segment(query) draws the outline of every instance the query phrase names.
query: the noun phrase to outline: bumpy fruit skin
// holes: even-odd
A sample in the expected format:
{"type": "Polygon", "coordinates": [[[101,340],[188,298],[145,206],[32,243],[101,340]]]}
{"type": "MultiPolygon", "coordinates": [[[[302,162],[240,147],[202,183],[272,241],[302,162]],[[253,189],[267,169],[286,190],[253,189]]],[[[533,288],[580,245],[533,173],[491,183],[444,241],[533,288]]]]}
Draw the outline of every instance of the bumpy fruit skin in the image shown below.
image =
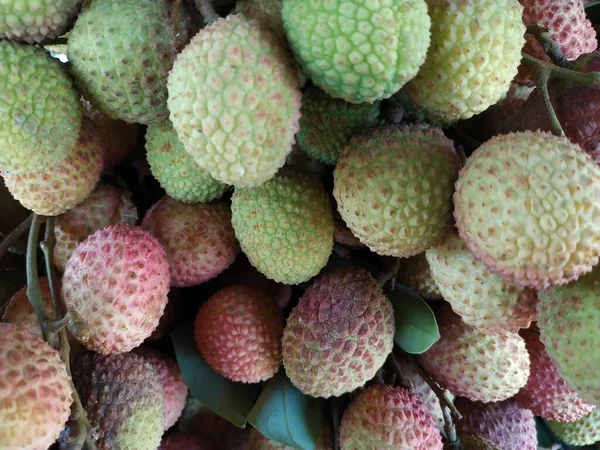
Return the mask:
{"type": "Polygon", "coordinates": [[[484,404],[477,402],[471,402],[457,403],[457,408],[463,413],[464,419],[457,422],[457,430],[461,433],[478,436],[503,449],[537,450],[537,438],[534,415],[530,410],[519,407],[513,400],[484,404]]]}
{"type": "MultiPolygon", "coordinates": [[[[27,285],[26,285],[14,295],[6,307],[2,320],[4,322],[14,324],[26,330],[35,336],[42,337],[42,332],[36,315],[27,295],[27,285]]],[[[52,312],[53,302],[47,277],[40,277],[39,282],[42,294],[42,300],[47,310],[52,312]]],[[[57,289],[60,290],[61,282],[57,280],[57,289]]]]}
{"type": "Polygon", "coordinates": [[[189,205],[177,201],[167,196],[158,201],[145,215],[142,226],[157,237],[166,250],[171,274],[171,287],[188,287],[200,284],[214,278],[232,264],[239,252],[239,245],[236,239],[231,223],[231,213],[227,205],[223,203],[213,203],[189,205]]]}
{"type": "Polygon", "coordinates": [[[62,282],[62,297],[67,309],[76,311],[88,325],[90,337],[85,346],[103,355],[126,352],[140,345],[155,329],[167,303],[167,294],[169,290],[169,266],[165,250],[156,238],[141,228],[126,224],[119,224],[106,227],[96,232],[80,243],[67,263],[62,282]]]}
{"type": "Polygon", "coordinates": [[[340,99],[333,98],[313,85],[303,93],[301,110],[300,129],[297,135],[297,140],[300,148],[312,157],[326,164],[334,165],[340,153],[353,135],[377,123],[380,110],[380,102],[353,104],[340,99]]]}
{"type": "Polygon", "coordinates": [[[600,406],[600,380],[598,376],[598,369],[600,365],[600,355],[597,350],[600,346],[600,335],[597,330],[600,322],[600,304],[598,300],[598,291],[600,284],[600,266],[593,272],[566,286],[556,287],[545,291],[540,294],[540,302],[538,306],[538,326],[540,330],[541,338],[547,352],[555,364],[559,373],[576,392],[581,398],[596,406],[600,406]]]}
{"type": "Polygon", "coordinates": [[[564,442],[570,445],[580,446],[593,444],[600,440],[600,408],[596,408],[588,415],[576,421],[567,423],[549,421],[548,424],[553,433],[564,442]]]}
{"type": "Polygon", "coordinates": [[[521,58],[521,50],[525,43],[524,35],[526,30],[522,20],[523,7],[515,0],[483,0],[473,1],[451,0],[428,0],[429,12],[432,21],[431,42],[426,60],[416,77],[406,85],[407,92],[419,106],[427,112],[431,120],[448,123],[467,118],[483,111],[498,101],[508,91],[510,83],[517,73],[521,58]]]}
{"type": "Polygon", "coordinates": [[[449,302],[455,312],[461,317],[464,322],[482,331],[500,332],[504,330],[516,332],[521,328],[527,328],[536,317],[537,294],[529,289],[524,289],[508,284],[499,276],[490,272],[468,249],[466,245],[455,232],[449,232],[441,242],[427,250],[426,255],[432,276],[440,290],[443,298],[449,302]]]}
{"type": "Polygon", "coordinates": [[[270,179],[284,165],[286,157],[291,151],[295,135],[299,128],[301,94],[293,67],[289,63],[289,56],[273,34],[261,27],[259,23],[240,14],[233,14],[215,21],[201,30],[178,56],[168,80],[170,118],[181,142],[200,167],[208,171],[216,180],[239,187],[255,187],[270,179]]]}
{"type": "Polygon", "coordinates": [[[345,411],[340,426],[340,450],[362,450],[366,449],[389,450],[443,450],[442,440],[434,419],[418,395],[404,388],[385,385],[375,385],[368,388],[361,390],[345,411]]]}
{"type": "MultiPolygon", "coordinates": [[[[257,429],[253,428],[250,433],[248,446],[248,450],[294,450],[295,447],[291,447],[270,439],[260,433],[257,429]]],[[[318,441],[314,450],[333,450],[333,439],[330,428],[324,425],[321,436],[318,441]]]]}
{"type": "Polygon", "coordinates": [[[481,332],[466,324],[446,306],[439,311],[439,325],[441,337],[428,351],[419,356],[419,362],[440,385],[455,394],[475,401],[490,402],[505,400],[517,393],[526,383],[530,373],[530,359],[523,340],[518,334],[507,332],[499,333],[481,332]]]}
{"type": "Polygon", "coordinates": [[[314,83],[330,95],[354,103],[369,103],[389,97],[400,89],[406,82],[414,77],[424,61],[430,42],[431,21],[427,12],[427,5],[424,0],[413,0],[373,2],[366,3],[355,0],[337,0],[333,2],[322,0],[305,1],[299,0],[284,0],[282,14],[285,33],[296,59],[314,83]]]}
{"type": "Polygon", "coordinates": [[[308,287],[288,317],[283,336],[283,361],[286,372],[293,384],[306,394],[316,397],[338,396],[362,386],[375,375],[376,371],[382,366],[392,348],[395,329],[392,305],[372,276],[362,268],[344,267],[325,272],[308,287]]]}
{"type": "Polygon", "coordinates": [[[64,272],[66,264],[78,244],[94,232],[109,225],[125,221],[128,217],[137,218],[136,209],[126,200],[117,187],[107,184],[99,183],[85,201],[66,213],[57,217],[54,231],[56,240],[54,251],[54,261],[57,268],[60,272],[64,272]]]}
{"type": "Polygon", "coordinates": [[[143,357],[146,362],[150,363],[157,375],[161,384],[164,398],[164,416],[163,427],[165,431],[173,426],[181,415],[186,403],[188,389],[176,361],[169,356],[149,346],[144,345],[135,349],[134,353],[143,357]]]}
{"type": "Polygon", "coordinates": [[[270,279],[285,284],[298,284],[306,281],[318,274],[326,264],[333,248],[334,225],[328,196],[322,184],[314,177],[291,168],[285,168],[272,179],[257,188],[249,189],[236,189],[232,198],[232,224],[243,251],[253,266],[270,279]]]}
{"type": "Polygon", "coordinates": [[[4,183],[13,196],[25,207],[39,215],[52,216],[60,215],[73,208],[85,200],[97,185],[103,168],[104,141],[98,131],[91,123],[86,121],[82,126],[78,142],[70,151],[66,158],[56,165],[36,172],[17,173],[9,172],[4,174],[4,183]]]}
{"type": "Polygon", "coordinates": [[[166,80],[178,52],[189,40],[191,29],[191,20],[183,8],[171,5],[167,0],[94,0],[83,8],[69,37],[68,54],[73,74],[84,94],[98,109],[113,119],[120,119],[129,123],[149,124],[162,122],[168,117],[166,80]]]}
{"type": "Polygon", "coordinates": [[[516,401],[525,408],[529,409],[536,415],[548,420],[553,420],[561,422],[572,422],[590,413],[595,408],[582,400],[560,375],[555,365],[546,351],[544,345],[539,341],[539,336],[529,330],[523,330],[520,334],[524,338],[531,362],[531,373],[527,383],[515,397],[516,401]]]}
{"type": "Polygon", "coordinates": [[[77,93],[70,79],[57,62],[42,50],[36,47],[1,41],[0,46],[0,119],[0,174],[17,173],[45,170],[50,166],[58,164],[67,157],[77,142],[81,128],[82,112],[77,93]]]}
{"type": "Polygon", "coordinates": [[[174,199],[186,203],[197,203],[208,202],[221,197],[228,189],[227,185],[212,178],[208,172],[197,165],[191,155],[187,153],[171,124],[168,120],[164,124],[147,127],[146,140],[147,159],[153,175],[165,190],[168,195],[174,199]]]}
{"type": "Polygon", "coordinates": [[[417,255],[401,261],[399,270],[396,278],[398,282],[405,285],[413,290],[423,298],[427,300],[438,300],[442,299],[442,295],[436,283],[431,274],[431,271],[425,253],[421,253],[417,255]]]}
{"type": "Polygon", "coordinates": [[[0,39],[23,41],[31,44],[58,37],[66,30],[69,21],[76,13],[81,0],[8,0],[3,3],[0,12],[0,39]]]}
{"type": "Polygon", "coordinates": [[[191,433],[175,432],[164,437],[158,450],[213,450],[214,446],[211,442],[204,438],[191,433]]]}
{"type": "Polygon", "coordinates": [[[469,250],[492,271],[514,285],[541,290],[553,285],[564,284],[591,270],[598,263],[600,250],[600,169],[588,155],[565,138],[542,132],[522,132],[494,137],[478,148],[468,160],[458,179],[454,196],[454,213],[459,233],[469,250]]]}
{"type": "Polygon", "coordinates": [[[247,383],[255,383],[269,379],[278,371],[282,364],[281,349],[281,338],[283,331],[284,319],[280,309],[270,296],[264,291],[248,285],[236,285],[222,289],[212,296],[201,306],[195,321],[195,344],[205,360],[215,371],[232,380],[247,383]]]}
{"type": "Polygon", "coordinates": [[[39,337],[16,325],[0,323],[0,394],[0,448],[8,450],[46,450],[55,442],[69,417],[72,398],[72,391],[67,370],[58,353],[39,337]]]}
{"type": "Polygon", "coordinates": [[[452,228],[452,198],[453,186],[458,176],[459,160],[451,141],[443,135],[441,129],[418,126],[390,126],[381,126],[365,135],[358,135],[352,138],[340,156],[334,172],[334,194],[340,214],[354,235],[373,251],[381,255],[407,257],[419,254],[440,240],[452,228]]]}
{"type": "Polygon", "coordinates": [[[468,436],[460,436],[460,442],[464,450],[502,450],[495,446],[489,441],[478,436],[466,435],[468,436]]]}
{"type": "Polygon", "coordinates": [[[141,357],[132,353],[104,356],[89,353],[83,356],[74,365],[73,380],[92,427],[90,431],[98,450],[156,450],[160,443],[163,432],[164,408],[163,393],[159,377],[150,364],[141,357]]]}
{"type": "Polygon", "coordinates": [[[519,0],[524,7],[523,18],[525,25],[538,25],[548,28],[550,37],[558,43],[565,57],[569,60],[574,60],[583,54],[596,50],[598,43],[596,39],[596,33],[591,22],[586,17],[583,0],[519,0]]]}

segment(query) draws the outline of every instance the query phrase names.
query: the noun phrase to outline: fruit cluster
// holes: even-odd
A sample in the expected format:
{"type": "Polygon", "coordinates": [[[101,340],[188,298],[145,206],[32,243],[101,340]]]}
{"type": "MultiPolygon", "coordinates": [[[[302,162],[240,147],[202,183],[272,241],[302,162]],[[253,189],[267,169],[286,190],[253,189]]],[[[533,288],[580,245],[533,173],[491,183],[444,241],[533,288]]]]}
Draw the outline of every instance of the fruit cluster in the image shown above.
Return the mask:
{"type": "MultiPolygon", "coordinates": [[[[586,17],[583,0],[244,0],[214,7],[209,0],[0,0],[0,177],[11,196],[33,214],[26,257],[27,285],[9,298],[0,327],[0,449],[95,448],[99,450],[245,450],[290,449],[290,424],[275,431],[251,414],[253,430],[245,432],[196,403],[197,374],[188,361],[202,361],[204,373],[230,387],[260,387],[281,379],[296,397],[328,403],[335,419],[296,441],[298,448],[314,450],[438,450],[461,443],[465,450],[537,450],[536,415],[566,444],[585,445],[600,441],[600,132],[600,60],[594,28],[586,17]],[[412,328],[417,335],[428,312],[438,337],[419,352],[402,345],[408,322],[394,292],[400,285],[424,313],[412,328]],[[184,353],[164,339],[178,325],[193,330],[184,353]],[[44,273],[37,272],[40,225],[44,225],[44,273]]],[[[303,431],[313,422],[305,407],[303,431]]]]}

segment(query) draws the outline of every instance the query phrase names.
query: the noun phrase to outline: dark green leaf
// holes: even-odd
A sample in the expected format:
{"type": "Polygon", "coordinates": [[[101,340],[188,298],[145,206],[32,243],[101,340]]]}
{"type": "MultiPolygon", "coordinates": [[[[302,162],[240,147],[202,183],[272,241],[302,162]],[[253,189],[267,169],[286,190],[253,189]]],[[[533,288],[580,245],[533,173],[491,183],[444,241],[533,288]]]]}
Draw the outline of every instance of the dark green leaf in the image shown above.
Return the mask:
{"type": "Polygon", "coordinates": [[[397,345],[405,351],[412,354],[419,354],[424,352],[430,348],[440,337],[439,331],[433,311],[421,297],[413,291],[402,285],[396,283],[394,291],[390,290],[386,292],[393,305],[395,318],[396,330],[394,341],[397,345]]]}
{"type": "Polygon", "coordinates": [[[323,401],[305,395],[295,387],[291,383],[284,373],[278,373],[273,379],[269,380],[260,395],[248,417],[248,421],[264,435],[285,445],[304,450],[314,450],[323,428],[323,401]]]}
{"type": "Polygon", "coordinates": [[[260,391],[260,386],[256,384],[247,384],[237,383],[227,379],[214,371],[201,356],[195,345],[193,325],[186,325],[173,332],[171,336],[178,364],[187,385],[193,397],[197,399],[212,411],[228,420],[238,427],[245,427],[248,415],[260,391]]]}

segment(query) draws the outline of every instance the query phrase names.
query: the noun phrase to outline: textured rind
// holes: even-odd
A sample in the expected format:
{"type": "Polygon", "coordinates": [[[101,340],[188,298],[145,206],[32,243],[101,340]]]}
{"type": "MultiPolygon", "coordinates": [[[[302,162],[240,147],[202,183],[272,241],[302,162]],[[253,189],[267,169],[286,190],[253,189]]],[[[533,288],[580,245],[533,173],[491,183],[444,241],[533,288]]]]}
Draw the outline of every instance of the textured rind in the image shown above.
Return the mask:
{"type": "Polygon", "coordinates": [[[598,291],[600,284],[600,265],[593,272],[566,286],[552,288],[541,293],[538,308],[538,326],[540,330],[541,340],[557,368],[559,373],[581,398],[592,404],[600,407],[600,379],[597,374],[600,363],[600,335],[597,330],[600,319],[600,304],[598,300],[598,291]]]}
{"type": "Polygon", "coordinates": [[[231,222],[231,213],[226,203],[211,203],[190,205],[179,202],[167,196],[157,202],[145,215],[142,226],[156,236],[166,250],[169,263],[171,278],[171,287],[189,287],[203,283],[217,276],[232,264],[239,252],[239,245],[236,239],[231,222]]]}
{"type": "Polygon", "coordinates": [[[539,336],[530,331],[524,330],[519,334],[524,338],[531,362],[531,372],[527,383],[515,397],[517,403],[530,410],[536,415],[548,420],[563,422],[572,422],[590,413],[595,407],[582,400],[560,375],[555,365],[546,351],[544,345],[539,341],[539,336]]]}
{"type": "Polygon", "coordinates": [[[430,41],[431,20],[427,12],[427,5],[424,0],[382,1],[337,0],[333,1],[319,0],[284,0],[282,14],[285,33],[296,59],[313,82],[330,95],[354,103],[369,103],[390,97],[415,75],[425,60],[430,41]]]}
{"type": "Polygon", "coordinates": [[[163,427],[165,431],[172,427],[177,421],[181,415],[186,403],[188,389],[176,361],[169,356],[149,346],[145,345],[134,349],[134,353],[143,357],[146,362],[150,363],[152,367],[157,374],[162,388],[164,400],[164,416],[163,427]]]}
{"type": "Polygon", "coordinates": [[[91,123],[86,121],[82,126],[78,141],[63,161],[53,166],[37,172],[16,173],[10,172],[4,174],[4,182],[11,195],[25,207],[38,215],[51,216],[60,215],[73,208],[85,200],[97,185],[103,168],[104,141],[98,131],[91,123]]]}
{"type": "Polygon", "coordinates": [[[526,383],[530,373],[530,359],[523,339],[516,333],[507,332],[501,333],[481,332],[463,322],[460,317],[452,312],[448,306],[440,310],[438,319],[441,338],[426,352],[418,357],[420,363],[436,382],[456,395],[465,397],[473,401],[491,402],[505,400],[516,394],[526,383]]]}
{"type": "Polygon", "coordinates": [[[521,50],[525,43],[524,35],[526,30],[522,20],[523,7],[515,0],[479,0],[475,1],[451,0],[427,0],[432,23],[431,41],[426,60],[416,77],[406,85],[406,91],[420,107],[424,108],[432,120],[449,123],[468,118],[483,111],[498,101],[508,91],[510,83],[517,73],[521,58],[521,50]]]}
{"type": "Polygon", "coordinates": [[[82,10],[69,37],[68,57],[71,64],[71,70],[85,96],[98,109],[113,119],[120,119],[128,123],[152,124],[164,121],[168,118],[166,81],[178,51],[188,42],[191,29],[191,21],[184,9],[170,4],[168,0],[94,0],[82,10]]]}
{"type": "Polygon", "coordinates": [[[191,433],[175,432],[164,437],[158,450],[214,450],[214,445],[206,439],[197,435],[191,433]]]}
{"type": "Polygon", "coordinates": [[[537,294],[529,289],[524,289],[508,284],[499,276],[490,272],[481,261],[477,259],[455,232],[449,232],[441,242],[426,251],[426,256],[432,276],[440,290],[442,297],[449,302],[455,312],[461,317],[464,322],[482,331],[500,332],[504,330],[516,332],[521,328],[527,328],[536,317],[537,294]]]}
{"type": "Polygon", "coordinates": [[[110,184],[99,183],[85,201],[64,214],[57,217],[54,231],[56,240],[54,251],[54,262],[59,272],[64,272],[66,264],[78,244],[94,232],[106,226],[124,221],[126,216],[130,214],[135,214],[135,207],[131,210],[126,204],[118,188],[110,184]]]}
{"type": "Polygon", "coordinates": [[[565,423],[549,421],[548,424],[553,433],[560,439],[567,444],[580,446],[593,444],[600,440],[600,408],[597,408],[588,415],[574,422],[565,423]]]}
{"type": "Polygon", "coordinates": [[[164,124],[147,127],[146,142],[147,159],[153,175],[165,190],[168,195],[176,200],[186,203],[199,203],[212,201],[223,196],[229,187],[211,177],[208,171],[201,169],[195,162],[191,155],[187,153],[171,124],[168,120],[164,124]]]}
{"type": "Polygon", "coordinates": [[[55,442],[69,417],[72,398],[72,390],[66,368],[58,353],[39,337],[33,335],[26,330],[15,325],[0,323],[0,398],[0,448],[10,450],[46,450],[55,442]]]}
{"type": "Polygon", "coordinates": [[[164,407],[162,386],[158,376],[150,364],[141,357],[132,353],[117,355],[102,356],[90,353],[83,356],[73,365],[73,380],[92,427],[90,431],[98,450],[157,450],[163,433],[164,407]]]}
{"type": "Polygon", "coordinates": [[[385,385],[375,385],[368,388],[361,390],[345,411],[340,426],[340,448],[344,450],[363,450],[367,449],[388,450],[443,450],[442,439],[434,419],[418,395],[404,388],[385,385]]]}
{"type": "Polygon", "coordinates": [[[284,49],[271,33],[256,22],[240,14],[234,14],[216,20],[199,32],[179,55],[168,78],[168,104],[171,120],[180,140],[199,166],[209,172],[214,179],[238,187],[255,187],[272,178],[284,164],[287,155],[291,152],[295,134],[299,128],[301,97],[297,78],[284,49]]]}
{"type": "Polygon", "coordinates": [[[285,284],[298,284],[306,281],[318,274],[326,264],[333,248],[334,225],[328,196],[321,182],[312,176],[291,168],[284,168],[272,179],[257,188],[249,189],[236,189],[232,198],[232,224],[242,250],[254,267],[270,279],[285,284]]]}
{"type": "Polygon", "coordinates": [[[102,354],[121,353],[126,352],[140,345],[155,329],[167,303],[167,296],[169,289],[169,267],[166,252],[157,239],[148,232],[138,227],[126,224],[119,224],[106,227],[96,232],[80,243],[67,263],[62,282],[62,297],[67,309],[76,311],[88,325],[90,338],[85,344],[88,348],[102,354]]]}
{"type": "MultiPolygon", "coordinates": [[[[39,322],[27,295],[28,286],[26,285],[14,295],[6,307],[1,321],[14,324],[21,328],[25,329],[32,334],[41,338],[43,337],[39,322]]],[[[40,277],[39,282],[42,295],[42,300],[47,310],[52,312],[53,302],[47,277],[40,277]]],[[[60,290],[60,280],[56,280],[57,289],[60,290]]]]}
{"type": "Polygon", "coordinates": [[[395,327],[392,305],[372,276],[362,268],[344,267],[326,272],[312,282],[288,317],[283,336],[283,362],[287,375],[295,386],[306,394],[316,397],[338,396],[362,386],[375,375],[392,349],[395,327]]]}
{"type": "MultiPolygon", "coordinates": [[[[294,450],[296,447],[291,447],[270,439],[260,433],[257,429],[253,428],[249,434],[248,450],[294,450]]],[[[324,425],[321,436],[317,442],[314,450],[333,450],[333,437],[330,428],[326,425],[324,425]]]]}
{"type": "Polygon", "coordinates": [[[281,347],[281,338],[283,331],[284,319],[280,309],[271,297],[264,291],[248,285],[236,285],[222,289],[212,296],[201,306],[195,321],[195,341],[198,349],[208,364],[218,373],[232,380],[247,383],[255,383],[269,379],[276,374],[282,364],[281,347]]]}
{"type": "Polygon", "coordinates": [[[456,423],[457,430],[461,433],[479,436],[501,449],[537,450],[537,435],[534,415],[530,410],[519,407],[513,400],[484,404],[468,402],[456,405],[463,414],[464,418],[456,423]]]}
{"type": "Polygon", "coordinates": [[[540,290],[569,282],[588,272],[598,263],[600,252],[600,169],[580,147],[564,138],[547,133],[526,131],[493,137],[474,152],[460,173],[454,196],[454,214],[459,233],[471,252],[492,271],[511,283],[540,290]]]}
{"type": "Polygon", "coordinates": [[[35,47],[0,41],[0,174],[11,173],[19,173],[42,170],[59,163],[67,157],[77,142],[81,128],[82,112],[77,93],[70,79],[60,66],[59,62],[53,59],[41,49],[35,47]]]}
{"type": "Polygon", "coordinates": [[[299,147],[310,156],[326,164],[334,165],[340,153],[353,135],[377,123],[380,110],[380,102],[353,104],[337,98],[333,98],[320,89],[313,85],[304,91],[302,99],[300,130],[296,136],[299,147]]]}
{"type": "Polygon", "coordinates": [[[467,435],[465,436],[460,436],[460,442],[464,450],[502,450],[495,446],[489,441],[478,436],[467,435]]]}
{"type": "Polygon", "coordinates": [[[442,299],[442,295],[432,275],[425,253],[421,253],[417,255],[401,261],[401,265],[396,278],[398,282],[405,285],[413,290],[422,297],[427,300],[438,300],[442,299]]]}
{"type": "Polygon", "coordinates": [[[17,40],[32,44],[37,43],[60,36],[66,29],[70,20],[76,13],[81,0],[9,0],[3,2],[0,12],[0,39],[17,40]]]}
{"type": "Polygon", "coordinates": [[[459,160],[451,141],[445,137],[440,129],[421,126],[396,126],[390,125],[376,128],[366,135],[356,135],[349,142],[340,156],[334,172],[334,187],[333,192],[341,216],[354,235],[373,251],[381,255],[407,257],[419,254],[440,240],[452,228],[452,198],[453,186],[458,176],[459,160]]]}
{"type": "Polygon", "coordinates": [[[523,22],[528,26],[536,24],[548,28],[550,38],[558,43],[566,59],[574,60],[583,54],[592,52],[597,49],[598,43],[596,37],[596,32],[591,22],[587,19],[583,0],[519,0],[524,7],[523,16],[523,22]]]}

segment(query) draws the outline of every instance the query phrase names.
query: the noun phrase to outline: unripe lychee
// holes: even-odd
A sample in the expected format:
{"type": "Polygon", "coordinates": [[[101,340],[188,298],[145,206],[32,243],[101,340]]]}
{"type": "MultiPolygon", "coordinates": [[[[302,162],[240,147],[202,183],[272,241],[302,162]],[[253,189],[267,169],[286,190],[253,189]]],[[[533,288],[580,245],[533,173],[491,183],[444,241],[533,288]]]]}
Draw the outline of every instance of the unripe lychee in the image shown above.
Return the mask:
{"type": "Polygon", "coordinates": [[[149,346],[145,345],[134,349],[134,353],[143,357],[145,361],[149,362],[154,370],[157,374],[162,387],[164,399],[164,418],[163,427],[165,431],[172,427],[176,423],[182,412],[185,406],[188,392],[188,389],[176,361],[169,356],[149,346]]]}
{"type": "Polygon", "coordinates": [[[0,398],[0,448],[8,450],[47,450],[55,442],[69,417],[73,394],[66,367],[55,350],[39,337],[16,325],[0,323],[0,398]]]}
{"type": "Polygon", "coordinates": [[[136,219],[137,215],[136,209],[117,187],[107,184],[99,183],[84,202],[64,214],[57,217],[54,231],[56,240],[54,251],[54,262],[59,271],[64,272],[66,264],[78,244],[94,232],[109,225],[136,219]]]}
{"type": "Polygon", "coordinates": [[[527,383],[515,397],[516,401],[525,408],[529,409],[536,415],[548,420],[563,422],[571,422],[589,414],[595,408],[581,399],[577,394],[560,375],[555,365],[546,351],[537,334],[531,331],[523,330],[520,334],[524,338],[531,362],[531,372],[527,383]]]}
{"type": "Polygon", "coordinates": [[[508,399],[518,392],[526,383],[530,372],[530,359],[523,340],[517,333],[507,332],[500,333],[482,332],[466,324],[446,306],[439,311],[439,326],[441,337],[429,350],[419,356],[420,363],[436,382],[456,395],[465,397],[475,401],[490,402],[508,399]]]}
{"type": "Polygon", "coordinates": [[[537,437],[535,419],[533,414],[530,410],[519,407],[514,401],[510,400],[485,404],[477,402],[470,402],[459,399],[456,404],[457,408],[463,413],[463,419],[457,422],[457,430],[461,433],[481,437],[501,449],[537,450],[537,437]]]}
{"type": "Polygon", "coordinates": [[[591,273],[565,286],[555,287],[540,293],[540,301],[538,307],[538,324],[542,341],[548,354],[556,366],[558,372],[583,400],[600,407],[600,378],[597,373],[600,366],[600,336],[598,332],[600,321],[600,303],[598,299],[598,290],[600,286],[600,266],[596,266],[591,273]]]}
{"type": "Polygon", "coordinates": [[[53,216],[61,214],[71,209],[85,200],[94,189],[100,178],[103,165],[104,141],[96,128],[90,123],[84,121],[77,144],[72,148],[67,156],[58,164],[41,171],[20,173],[8,172],[4,174],[4,183],[13,196],[25,207],[40,215],[53,216]]]}
{"type": "Polygon", "coordinates": [[[150,364],[141,357],[132,353],[104,356],[90,353],[81,357],[73,366],[73,380],[91,425],[90,433],[98,450],[157,450],[163,433],[164,407],[163,393],[159,377],[150,364]]]}
{"type": "Polygon", "coordinates": [[[462,239],[454,232],[449,232],[441,242],[427,250],[426,256],[432,276],[440,290],[443,298],[449,302],[455,312],[461,317],[464,322],[482,331],[500,332],[504,330],[516,332],[521,328],[527,328],[535,318],[537,301],[537,294],[529,289],[524,289],[508,284],[499,276],[491,272],[470,252],[462,239]]]}
{"type": "Polygon", "coordinates": [[[374,278],[362,268],[343,267],[326,272],[312,282],[288,317],[283,336],[283,360],[286,372],[293,384],[306,394],[316,397],[338,396],[362,386],[375,375],[392,349],[395,327],[392,305],[374,278]]]}
{"type": "MultiPolygon", "coordinates": [[[[22,289],[17,292],[11,299],[4,312],[2,322],[14,324],[22,328],[39,337],[43,337],[39,322],[34,309],[29,300],[27,293],[28,286],[26,284],[22,289]]],[[[40,277],[39,282],[42,295],[42,300],[47,310],[53,310],[53,302],[49,285],[49,281],[47,277],[40,277]]],[[[60,280],[56,280],[57,290],[60,290],[60,280]]]]}
{"type": "Polygon", "coordinates": [[[400,265],[396,279],[400,283],[405,285],[413,290],[423,298],[427,300],[439,300],[443,298],[437,284],[431,274],[430,267],[424,252],[415,256],[401,260],[400,265]]]}
{"type": "Polygon", "coordinates": [[[564,284],[591,270],[598,263],[600,252],[600,167],[578,146],[567,139],[543,132],[524,132],[495,136],[477,149],[467,161],[459,176],[454,197],[454,213],[460,237],[465,241],[467,248],[493,272],[498,274],[510,283],[539,290],[558,284],[564,284]]]}
{"type": "Polygon", "coordinates": [[[197,435],[191,433],[175,432],[164,437],[158,450],[214,450],[214,444],[210,441],[197,435]]]}
{"type": "Polygon", "coordinates": [[[156,328],[165,308],[169,286],[169,266],[165,250],[156,238],[141,228],[126,224],[119,224],[106,227],[96,232],[80,243],[67,263],[62,282],[62,298],[68,310],[76,311],[89,327],[90,339],[84,344],[90,349],[102,354],[120,353],[129,351],[142,343],[156,328]]]}
{"type": "MultiPolygon", "coordinates": [[[[291,447],[268,438],[260,433],[257,429],[253,428],[250,433],[248,445],[248,450],[294,450],[296,447],[291,447]]],[[[333,437],[330,428],[324,424],[321,436],[317,442],[314,450],[333,450],[333,437]]]]}
{"type": "Polygon", "coordinates": [[[443,450],[442,440],[434,419],[418,395],[404,388],[385,385],[375,385],[360,391],[345,411],[340,426],[340,450],[363,450],[367,449],[388,450],[443,450]]]}
{"type": "Polygon", "coordinates": [[[445,137],[441,129],[410,125],[398,126],[388,125],[379,127],[367,134],[353,137],[340,156],[334,172],[334,193],[340,215],[356,237],[373,251],[381,255],[407,257],[419,254],[440,240],[452,227],[452,197],[453,187],[458,175],[459,161],[451,140],[445,137]]]}
{"type": "Polygon", "coordinates": [[[590,445],[600,440],[600,408],[596,408],[588,415],[574,422],[565,423],[549,421],[548,424],[553,433],[566,444],[579,446],[590,445]]]}
{"type": "Polygon", "coordinates": [[[263,290],[247,285],[237,285],[221,289],[202,305],[195,320],[195,341],[198,349],[208,364],[218,373],[232,380],[247,383],[255,383],[269,379],[276,374],[282,364],[281,347],[284,319],[280,309],[270,296],[263,290]]]}

